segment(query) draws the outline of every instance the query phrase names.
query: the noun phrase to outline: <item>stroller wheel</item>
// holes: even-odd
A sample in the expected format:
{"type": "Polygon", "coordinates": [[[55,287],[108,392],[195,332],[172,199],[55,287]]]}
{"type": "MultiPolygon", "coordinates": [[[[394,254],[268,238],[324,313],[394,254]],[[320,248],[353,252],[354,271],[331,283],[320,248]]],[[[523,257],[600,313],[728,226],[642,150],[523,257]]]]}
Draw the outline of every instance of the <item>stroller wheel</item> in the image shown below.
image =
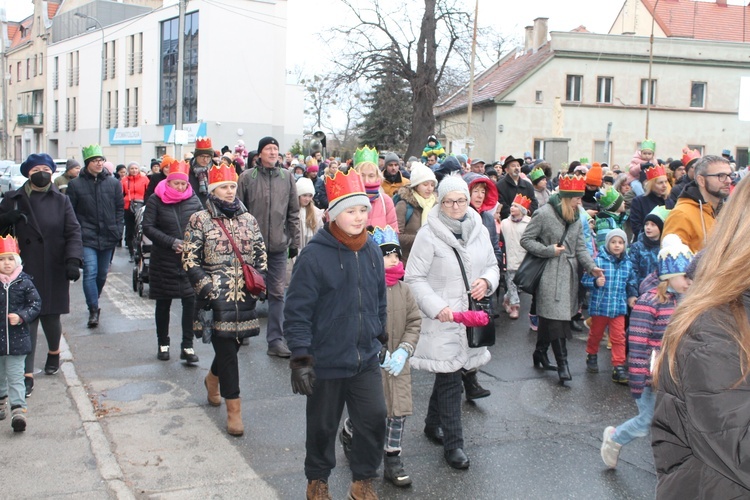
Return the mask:
{"type": "Polygon", "coordinates": [[[144,290],[144,286],[142,282],[139,282],[137,291],[139,296],[143,297],[144,290]]]}
{"type": "Polygon", "coordinates": [[[138,291],[138,268],[134,267],[132,271],[132,283],[133,291],[136,292],[138,291]]]}

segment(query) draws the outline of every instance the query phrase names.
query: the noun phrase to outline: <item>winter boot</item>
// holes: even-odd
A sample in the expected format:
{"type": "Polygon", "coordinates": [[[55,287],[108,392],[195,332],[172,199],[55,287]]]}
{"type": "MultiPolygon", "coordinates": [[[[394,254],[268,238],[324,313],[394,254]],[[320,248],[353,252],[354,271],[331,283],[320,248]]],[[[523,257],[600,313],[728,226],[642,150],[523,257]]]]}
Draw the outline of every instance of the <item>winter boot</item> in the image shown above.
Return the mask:
{"type": "Polygon", "coordinates": [[[215,375],[209,370],[207,375],[204,380],[204,384],[207,390],[207,397],[208,403],[212,406],[220,406],[221,402],[221,397],[219,387],[219,378],[215,375]]]}
{"type": "Polygon", "coordinates": [[[13,408],[11,412],[11,424],[14,432],[22,432],[26,430],[27,421],[26,420],[26,409],[22,408],[20,407],[13,408]]]}
{"type": "Polygon", "coordinates": [[[586,371],[589,373],[599,373],[598,362],[598,354],[587,354],[586,361],[586,371]]]}
{"type": "Polygon", "coordinates": [[[53,375],[59,372],[60,364],[60,355],[59,351],[55,354],[48,353],[47,360],[45,364],[44,371],[46,375],[53,375]]]}
{"type": "Polygon", "coordinates": [[[241,408],[241,400],[238,398],[225,400],[227,409],[227,432],[233,436],[242,436],[244,432],[244,426],[242,421],[241,408]]]}
{"type": "Polygon", "coordinates": [[[0,420],[4,420],[6,417],[6,406],[7,396],[0,399],[0,420]]]}
{"type": "Polygon", "coordinates": [[[384,479],[391,481],[395,486],[404,487],[411,485],[412,481],[409,475],[404,470],[403,464],[401,460],[400,454],[391,456],[386,453],[384,456],[384,479]]]}
{"type": "Polygon", "coordinates": [[[471,370],[461,370],[464,387],[466,392],[466,399],[470,401],[490,396],[491,392],[480,385],[478,381],[476,368],[471,370]]]}
{"type": "Polygon", "coordinates": [[[99,325],[100,308],[89,308],[89,318],[87,324],[87,328],[95,328],[99,325]]]}
{"type": "Polygon", "coordinates": [[[619,384],[624,385],[628,385],[628,377],[627,372],[624,366],[614,366],[612,373],[612,381],[619,384]]]}
{"type": "Polygon", "coordinates": [[[551,342],[552,347],[558,367],[557,369],[560,382],[563,383],[572,380],[572,377],[569,370],[567,358],[567,350],[564,346],[565,339],[556,339],[551,342]]]}
{"type": "Polygon", "coordinates": [[[372,485],[372,479],[364,479],[366,480],[352,481],[348,494],[348,500],[378,500],[378,497],[372,485]]]}
{"type": "Polygon", "coordinates": [[[329,492],[327,480],[325,479],[321,479],[315,480],[308,481],[306,496],[306,500],[332,500],[332,497],[329,492]]]}
{"type": "Polygon", "coordinates": [[[546,351],[536,349],[533,353],[533,362],[535,368],[544,370],[553,371],[557,371],[557,366],[551,365],[546,351]]]}

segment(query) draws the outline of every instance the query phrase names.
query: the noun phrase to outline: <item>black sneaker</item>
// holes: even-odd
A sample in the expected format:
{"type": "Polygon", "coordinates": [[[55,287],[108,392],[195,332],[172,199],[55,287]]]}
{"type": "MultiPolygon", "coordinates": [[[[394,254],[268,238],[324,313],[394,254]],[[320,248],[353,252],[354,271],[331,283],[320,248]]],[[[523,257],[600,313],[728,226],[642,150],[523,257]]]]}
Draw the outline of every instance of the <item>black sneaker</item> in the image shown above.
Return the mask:
{"type": "Polygon", "coordinates": [[[613,368],[612,377],[613,382],[623,385],[628,385],[628,375],[626,370],[624,366],[617,366],[613,368]]]}
{"type": "Polygon", "coordinates": [[[60,355],[59,353],[55,355],[49,354],[47,356],[47,360],[45,364],[44,371],[46,375],[53,375],[59,372],[60,366],[60,355]]]}
{"type": "Polygon", "coordinates": [[[181,350],[180,359],[186,361],[188,365],[200,362],[199,361],[199,357],[195,354],[193,347],[183,348],[181,350]]]}
{"type": "Polygon", "coordinates": [[[350,434],[347,430],[345,425],[341,431],[339,435],[339,439],[342,445],[344,451],[345,457],[349,460],[351,449],[352,434],[350,434]]]}
{"type": "Polygon", "coordinates": [[[24,377],[25,387],[25,394],[26,398],[30,397],[30,396],[33,391],[34,385],[34,378],[32,377],[24,377]]]}
{"type": "Polygon", "coordinates": [[[170,359],[169,350],[169,345],[161,345],[163,346],[159,346],[159,350],[157,354],[157,359],[164,361],[166,361],[170,359]]]}

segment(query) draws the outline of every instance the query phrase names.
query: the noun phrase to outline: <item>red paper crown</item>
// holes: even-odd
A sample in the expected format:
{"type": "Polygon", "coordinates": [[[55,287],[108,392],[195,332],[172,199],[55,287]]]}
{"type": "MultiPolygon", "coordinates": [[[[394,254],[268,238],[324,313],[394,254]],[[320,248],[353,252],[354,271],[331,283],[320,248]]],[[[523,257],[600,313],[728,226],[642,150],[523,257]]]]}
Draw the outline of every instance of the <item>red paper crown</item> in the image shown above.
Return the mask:
{"type": "Polygon", "coordinates": [[[353,169],[349,169],[345,174],[339,170],[335,172],[334,177],[325,176],[325,187],[329,202],[331,205],[338,199],[344,196],[355,194],[366,194],[365,188],[360,174],[353,169]]]}
{"type": "Polygon", "coordinates": [[[229,166],[225,164],[218,165],[214,165],[209,171],[209,185],[218,183],[227,182],[237,182],[238,178],[237,172],[233,166],[229,166]]]}
{"type": "Polygon", "coordinates": [[[586,181],[584,176],[578,175],[572,175],[568,174],[559,179],[559,192],[580,192],[582,195],[585,191],[586,181]]]}
{"type": "Polygon", "coordinates": [[[209,150],[213,151],[212,143],[210,138],[208,137],[197,137],[196,140],[196,144],[195,149],[198,150],[209,150]]]}
{"type": "Polygon", "coordinates": [[[14,237],[10,235],[6,237],[0,237],[0,254],[6,254],[10,253],[13,254],[20,255],[20,250],[17,241],[14,237]]]}
{"type": "Polygon", "coordinates": [[[177,174],[182,174],[184,177],[184,181],[189,179],[190,166],[186,162],[174,160],[169,165],[169,176],[171,177],[177,174]]]}
{"type": "Polygon", "coordinates": [[[696,150],[690,150],[689,148],[685,147],[683,150],[682,160],[683,166],[687,166],[689,162],[695,159],[700,158],[700,152],[696,150]]]}
{"type": "Polygon", "coordinates": [[[517,204],[521,206],[527,210],[527,211],[530,210],[531,203],[531,199],[528,198],[521,194],[516,194],[515,198],[513,200],[512,204],[517,204]]]}
{"type": "Polygon", "coordinates": [[[666,171],[664,167],[660,165],[655,165],[657,166],[650,167],[645,170],[647,181],[657,178],[657,177],[666,176],[666,171]]]}

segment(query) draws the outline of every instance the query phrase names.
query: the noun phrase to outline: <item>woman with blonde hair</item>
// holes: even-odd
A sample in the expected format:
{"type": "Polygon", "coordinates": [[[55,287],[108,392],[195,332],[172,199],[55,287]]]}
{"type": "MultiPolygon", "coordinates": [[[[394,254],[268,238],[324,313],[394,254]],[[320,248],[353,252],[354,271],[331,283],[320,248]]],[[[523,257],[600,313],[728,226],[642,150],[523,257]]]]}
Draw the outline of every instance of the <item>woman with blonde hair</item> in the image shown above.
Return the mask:
{"type": "Polygon", "coordinates": [[[750,269],[747,264],[750,254],[750,230],[746,207],[750,205],[750,183],[746,179],[740,182],[720,213],[710,239],[701,255],[693,285],[673,315],[663,339],[661,357],[657,363],[653,378],[657,387],[656,404],[652,429],[652,443],[657,473],[657,498],[746,498],[750,496],[750,432],[750,382],[748,376],[750,365],[750,269]]]}
{"type": "Polygon", "coordinates": [[[328,162],[328,166],[324,169],[324,174],[330,177],[333,177],[340,167],[340,161],[339,163],[336,159],[332,159],[328,162]]]}
{"type": "Polygon", "coordinates": [[[668,180],[665,167],[658,165],[649,168],[645,170],[647,180],[644,184],[644,194],[633,199],[630,206],[630,222],[633,235],[636,238],[643,228],[645,221],[645,217],[657,206],[664,206],[670,194],[671,187],[668,180]]]}
{"type": "Polygon", "coordinates": [[[381,187],[383,176],[381,171],[375,163],[368,161],[363,161],[354,167],[363,180],[367,195],[370,200],[371,206],[371,210],[369,211],[367,225],[375,227],[384,227],[388,225],[394,228],[398,228],[398,223],[394,204],[391,197],[382,192],[381,187]]]}
{"type": "Polygon", "coordinates": [[[534,367],[546,369],[555,369],[549,362],[547,352],[551,344],[556,359],[559,379],[561,383],[572,379],[568,366],[566,340],[572,338],[570,320],[578,311],[578,265],[582,265],[585,271],[597,278],[603,276],[603,271],[596,266],[585,245],[579,212],[579,208],[586,184],[585,177],[577,175],[566,175],[560,179],[559,192],[551,196],[547,204],[537,210],[521,237],[521,246],[529,253],[548,260],[545,266],[535,295],[538,320],[537,340],[533,358],[534,367]]]}

